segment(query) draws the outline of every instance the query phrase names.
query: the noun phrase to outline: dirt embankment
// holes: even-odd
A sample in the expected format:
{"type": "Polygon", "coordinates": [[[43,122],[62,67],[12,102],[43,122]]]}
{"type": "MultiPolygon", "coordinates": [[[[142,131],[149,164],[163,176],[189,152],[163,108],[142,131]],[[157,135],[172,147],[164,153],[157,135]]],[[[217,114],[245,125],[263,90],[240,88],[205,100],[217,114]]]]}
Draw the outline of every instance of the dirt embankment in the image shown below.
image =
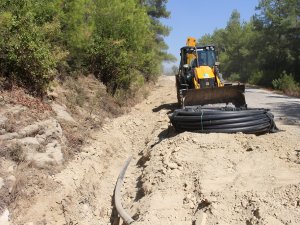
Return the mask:
{"type": "MultiPolygon", "coordinates": [[[[300,224],[300,151],[298,142],[300,138],[299,117],[300,102],[296,99],[285,100],[286,97],[251,89],[245,94],[249,107],[265,107],[274,109],[277,124],[283,131],[278,133],[259,136],[240,134],[205,134],[186,132],[178,134],[170,126],[167,114],[175,108],[176,95],[173,77],[162,77],[147,99],[133,108],[129,113],[114,119],[107,119],[102,127],[93,133],[92,137],[87,139],[82,151],[75,154],[73,160],[63,166],[61,170],[48,173],[41,171],[40,176],[29,176],[25,179],[34,179],[30,186],[15,185],[11,186],[27,197],[15,199],[15,204],[4,210],[1,219],[8,224],[115,224],[117,217],[112,202],[112,197],[116,180],[122,166],[128,156],[133,155],[133,160],[127,172],[122,194],[124,207],[139,224],[166,224],[179,225],[190,224],[300,224]]],[[[0,175],[5,184],[0,190],[6,190],[10,174],[16,177],[15,170],[10,170],[10,165],[1,163],[2,171],[8,172],[0,175]]]]}

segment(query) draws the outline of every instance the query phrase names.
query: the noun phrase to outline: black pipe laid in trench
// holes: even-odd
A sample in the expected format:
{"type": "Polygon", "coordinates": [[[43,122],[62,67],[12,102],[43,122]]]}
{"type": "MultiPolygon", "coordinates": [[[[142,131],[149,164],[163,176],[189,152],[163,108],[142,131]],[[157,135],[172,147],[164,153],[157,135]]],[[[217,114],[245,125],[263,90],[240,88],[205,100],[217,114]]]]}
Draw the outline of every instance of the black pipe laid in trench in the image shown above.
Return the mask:
{"type": "Polygon", "coordinates": [[[124,209],[122,206],[121,201],[121,189],[123,182],[124,177],[127,169],[129,165],[131,160],[132,160],[132,156],[126,160],[126,161],[118,177],[118,179],[115,187],[114,196],[114,201],[116,209],[118,213],[124,222],[128,225],[133,224],[131,223],[135,222],[130,216],[124,209]]]}

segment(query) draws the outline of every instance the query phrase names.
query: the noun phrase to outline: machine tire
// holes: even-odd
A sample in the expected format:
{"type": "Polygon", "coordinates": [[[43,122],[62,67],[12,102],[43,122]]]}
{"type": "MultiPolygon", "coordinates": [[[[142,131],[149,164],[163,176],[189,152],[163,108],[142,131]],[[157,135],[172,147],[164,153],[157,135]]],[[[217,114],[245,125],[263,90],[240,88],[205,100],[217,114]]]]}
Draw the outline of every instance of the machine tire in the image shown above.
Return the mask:
{"type": "Polygon", "coordinates": [[[177,97],[178,104],[179,108],[182,108],[183,104],[182,99],[182,97],[180,93],[180,86],[179,88],[180,84],[180,83],[178,79],[180,78],[177,76],[176,76],[175,80],[176,78],[176,83],[177,97]]]}
{"type": "Polygon", "coordinates": [[[233,133],[240,132],[252,134],[274,133],[278,131],[274,121],[274,116],[266,109],[258,109],[254,108],[250,109],[228,108],[214,108],[192,107],[185,107],[187,108],[175,110],[169,117],[171,122],[176,130],[180,132],[183,131],[195,131],[203,133],[208,133],[212,132],[217,133],[233,133]]]}

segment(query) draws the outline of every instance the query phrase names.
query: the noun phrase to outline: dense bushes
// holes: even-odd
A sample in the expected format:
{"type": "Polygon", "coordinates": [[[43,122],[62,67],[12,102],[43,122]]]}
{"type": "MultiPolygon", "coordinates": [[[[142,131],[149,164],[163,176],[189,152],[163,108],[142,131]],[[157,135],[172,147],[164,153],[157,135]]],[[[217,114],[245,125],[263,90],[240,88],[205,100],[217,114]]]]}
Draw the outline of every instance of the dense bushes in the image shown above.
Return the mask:
{"type": "Polygon", "coordinates": [[[247,82],[271,87],[273,83],[275,88],[286,90],[296,90],[297,84],[296,82],[300,82],[300,37],[300,22],[299,18],[300,12],[300,6],[299,1],[295,0],[278,1],[276,0],[260,0],[256,13],[249,22],[240,22],[240,14],[236,11],[233,12],[225,29],[218,29],[211,35],[208,34],[200,38],[200,43],[215,43],[218,47],[222,70],[224,77],[239,78],[243,82],[247,82]]]}
{"type": "Polygon", "coordinates": [[[12,0],[13,1],[1,2],[0,11],[0,53],[0,75],[6,77],[11,82],[27,86],[32,91],[35,93],[41,93],[42,90],[45,90],[50,81],[55,77],[55,69],[59,61],[63,60],[66,53],[62,51],[58,46],[53,45],[51,40],[56,33],[59,32],[59,23],[57,20],[47,21],[40,24],[36,17],[35,7],[32,1],[12,0]]]}
{"type": "Polygon", "coordinates": [[[299,83],[296,82],[294,78],[291,74],[288,74],[284,71],[279,78],[272,81],[274,88],[281,90],[288,94],[295,94],[300,92],[300,88],[299,83]]]}
{"type": "Polygon", "coordinates": [[[95,31],[93,37],[93,46],[89,52],[92,59],[91,68],[98,77],[108,86],[108,90],[114,95],[118,89],[129,89],[131,84],[141,76],[154,76],[158,71],[156,70],[160,62],[155,60],[155,54],[151,55],[153,51],[150,47],[154,43],[155,34],[148,29],[151,25],[149,16],[147,15],[146,10],[142,8],[133,0],[125,1],[114,0],[109,3],[99,1],[97,6],[100,10],[95,17],[95,31]],[[148,64],[148,60],[156,62],[152,65],[148,64]],[[148,71],[144,71],[146,67],[148,71]]]}
{"type": "Polygon", "coordinates": [[[158,18],[170,16],[164,7],[167,0],[140,1],[136,0],[46,0],[0,0],[0,76],[5,78],[10,84],[15,83],[27,87],[32,93],[43,94],[51,81],[58,75],[65,76],[76,72],[93,73],[106,84],[110,93],[115,94],[118,90],[133,91],[133,85],[142,85],[144,81],[155,80],[158,74],[162,60],[170,58],[160,46],[165,46],[162,36],[168,34],[168,29],[160,24],[158,18]]]}

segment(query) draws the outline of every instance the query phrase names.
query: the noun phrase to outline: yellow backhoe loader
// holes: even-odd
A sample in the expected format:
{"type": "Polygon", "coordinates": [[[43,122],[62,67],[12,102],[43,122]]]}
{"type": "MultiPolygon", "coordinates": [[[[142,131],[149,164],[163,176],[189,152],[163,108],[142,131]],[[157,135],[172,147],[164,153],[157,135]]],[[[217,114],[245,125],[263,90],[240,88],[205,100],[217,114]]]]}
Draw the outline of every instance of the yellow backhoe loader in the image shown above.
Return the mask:
{"type": "Polygon", "coordinates": [[[231,103],[238,107],[246,107],[244,92],[245,92],[245,86],[239,83],[235,85],[229,83],[225,83],[219,71],[219,63],[216,58],[217,56],[215,48],[213,45],[197,46],[195,38],[189,37],[187,40],[186,46],[181,48],[181,59],[179,68],[179,72],[176,76],[176,83],[178,103],[181,107],[198,105],[200,106],[208,104],[225,103],[231,103]]]}

